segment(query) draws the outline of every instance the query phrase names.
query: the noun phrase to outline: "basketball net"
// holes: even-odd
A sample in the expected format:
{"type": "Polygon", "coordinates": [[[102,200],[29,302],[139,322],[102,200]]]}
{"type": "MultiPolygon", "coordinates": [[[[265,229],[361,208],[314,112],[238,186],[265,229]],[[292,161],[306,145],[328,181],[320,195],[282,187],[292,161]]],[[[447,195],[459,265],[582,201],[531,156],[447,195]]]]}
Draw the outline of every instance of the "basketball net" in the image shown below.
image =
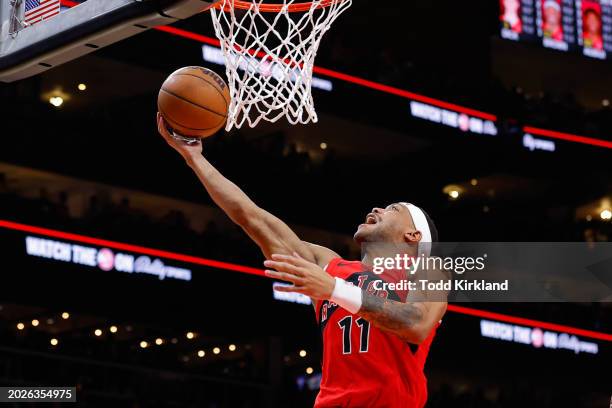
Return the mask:
{"type": "Polygon", "coordinates": [[[262,0],[251,0],[239,2],[243,5],[239,8],[234,0],[221,0],[211,11],[214,28],[225,56],[226,71],[231,95],[226,131],[241,127],[246,123],[253,128],[262,120],[275,122],[284,116],[292,125],[318,122],[311,91],[314,61],[322,37],[338,16],[352,4],[352,0],[316,0],[311,3],[300,3],[295,0],[284,0],[276,5],[264,4],[262,0]]]}

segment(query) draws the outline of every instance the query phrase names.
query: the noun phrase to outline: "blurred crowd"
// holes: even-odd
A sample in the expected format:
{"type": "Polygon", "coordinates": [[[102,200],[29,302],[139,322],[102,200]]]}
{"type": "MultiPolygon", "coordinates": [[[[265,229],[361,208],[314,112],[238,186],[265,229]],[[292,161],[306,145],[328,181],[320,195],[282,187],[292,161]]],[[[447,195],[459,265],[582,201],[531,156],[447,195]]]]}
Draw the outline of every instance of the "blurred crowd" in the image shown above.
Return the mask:
{"type": "MultiPolygon", "coordinates": [[[[345,33],[332,33],[332,50],[321,49],[321,54],[329,58],[327,64],[331,67],[389,85],[445,101],[495,114],[501,119],[515,123],[609,140],[612,140],[612,100],[604,99],[598,108],[589,108],[581,104],[571,91],[562,89],[542,89],[536,92],[527,91],[518,84],[510,87],[505,85],[491,72],[469,72],[469,67],[442,61],[435,62],[424,59],[413,58],[411,54],[400,48],[387,46],[375,46],[376,54],[372,57],[372,48],[354,45],[348,48],[345,44],[352,44],[347,39],[345,33]]],[[[389,121],[398,120],[388,116],[389,121]]]]}
{"type": "MultiPolygon", "coordinates": [[[[101,191],[88,197],[88,202],[78,210],[79,215],[71,214],[69,207],[70,193],[66,191],[51,193],[44,187],[28,194],[10,187],[6,174],[0,172],[0,218],[23,223],[130,243],[227,261],[253,265],[258,263],[262,256],[259,250],[239,227],[232,225],[224,214],[222,220],[209,219],[203,228],[196,228],[180,207],[170,209],[160,216],[154,214],[150,206],[156,205],[152,200],[147,206],[136,208],[132,203],[128,194],[116,201],[110,198],[109,191],[101,191]]],[[[356,248],[350,248],[343,242],[338,241],[333,247],[336,251],[344,256],[349,256],[356,248]]],[[[307,159],[298,159],[292,169],[300,171],[312,163],[307,159]]]]}
{"type": "Polygon", "coordinates": [[[27,198],[1,189],[3,174],[0,174],[0,218],[65,231],[78,233],[146,246],[237,262],[251,262],[259,258],[258,249],[247,240],[235,229],[221,229],[214,221],[209,222],[204,231],[196,231],[191,228],[183,212],[178,209],[170,211],[160,218],[153,217],[144,211],[133,208],[128,197],[124,197],[118,204],[95,195],[91,197],[86,213],[83,217],[75,218],[70,216],[68,209],[68,192],[61,192],[54,196],[42,188],[38,198],[27,198]]]}

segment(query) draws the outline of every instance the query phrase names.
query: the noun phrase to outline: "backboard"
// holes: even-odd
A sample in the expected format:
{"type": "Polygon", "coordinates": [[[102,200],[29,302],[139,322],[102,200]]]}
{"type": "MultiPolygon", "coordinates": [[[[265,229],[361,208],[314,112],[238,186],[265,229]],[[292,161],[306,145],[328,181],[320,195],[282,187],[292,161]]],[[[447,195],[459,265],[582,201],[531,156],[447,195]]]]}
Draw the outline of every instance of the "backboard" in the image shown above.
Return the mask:
{"type": "MultiPolygon", "coordinates": [[[[11,82],[32,76],[106,46],[137,34],[155,26],[170,24],[194,15],[210,7],[216,1],[190,0],[90,0],[78,3],[73,1],[63,0],[5,0],[0,3],[0,82],[11,82]],[[44,3],[62,10],[58,13],[48,13],[44,17],[27,24],[25,20],[26,5],[30,11],[33,7],[44,3]]],[[[39,12],[37,17],[43,14],[39,12]]]]}

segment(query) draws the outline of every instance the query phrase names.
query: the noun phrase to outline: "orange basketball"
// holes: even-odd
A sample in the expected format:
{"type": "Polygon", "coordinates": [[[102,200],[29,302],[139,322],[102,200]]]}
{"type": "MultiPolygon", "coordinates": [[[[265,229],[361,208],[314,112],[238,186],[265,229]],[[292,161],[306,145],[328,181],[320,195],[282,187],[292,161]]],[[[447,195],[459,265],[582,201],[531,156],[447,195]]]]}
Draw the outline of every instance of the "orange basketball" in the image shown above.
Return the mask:
{"type": "Polygon", "coordinates": [[[211,136],[224,126],[227,118],[230,98],[229,88],[223,79],[213,71],[202,67],[193,66],[182,68],[172,73],[164,82],[159,92],[158,99],[158,110],[174,132],[184,137],[203,138],[211,136]]]}

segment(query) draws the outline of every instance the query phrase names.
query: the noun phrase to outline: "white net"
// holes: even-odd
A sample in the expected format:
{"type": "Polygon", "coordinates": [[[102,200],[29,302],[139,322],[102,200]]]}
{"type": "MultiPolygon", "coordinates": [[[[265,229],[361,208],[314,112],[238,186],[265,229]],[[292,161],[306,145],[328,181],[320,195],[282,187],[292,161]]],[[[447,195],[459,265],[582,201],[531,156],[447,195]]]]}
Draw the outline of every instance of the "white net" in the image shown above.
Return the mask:
{"type": "Polygon", "coordinates": [[[253,128],[262,120],[274,122],[285,116],[291,124],[318,122],[311,91],[314,62],[321,39],[338,16],[352,4],[352,0],[316,0],[309,4],[291,0],[283,0],[278,5],[281,11],[270,11],[270,5],[258,0],[248,0],[248,9],[237,8],[233,0],[222,0],[211,11],[214,27],[224,53],[231,98],[226,129],[239,128],[246,123],[253,128]]]}

